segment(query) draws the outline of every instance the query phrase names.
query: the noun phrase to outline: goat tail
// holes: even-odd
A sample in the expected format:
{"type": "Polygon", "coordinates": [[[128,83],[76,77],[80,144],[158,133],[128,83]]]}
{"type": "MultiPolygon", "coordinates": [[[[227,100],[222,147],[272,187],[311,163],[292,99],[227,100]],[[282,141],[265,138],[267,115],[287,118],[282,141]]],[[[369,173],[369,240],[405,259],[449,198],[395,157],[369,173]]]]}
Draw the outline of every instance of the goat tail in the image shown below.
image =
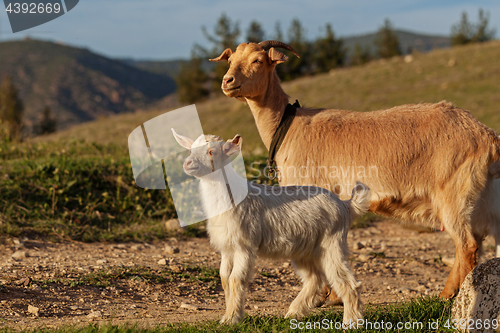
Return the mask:
{"type": "Polygon", "coordinates": [[[369,188],[364,184],[358,181],[356,185],[352,191],[352,195],[350,201],[350,206],[352,220],[366,213],[370,207],[371,199],[371,192],[369,188]]]}

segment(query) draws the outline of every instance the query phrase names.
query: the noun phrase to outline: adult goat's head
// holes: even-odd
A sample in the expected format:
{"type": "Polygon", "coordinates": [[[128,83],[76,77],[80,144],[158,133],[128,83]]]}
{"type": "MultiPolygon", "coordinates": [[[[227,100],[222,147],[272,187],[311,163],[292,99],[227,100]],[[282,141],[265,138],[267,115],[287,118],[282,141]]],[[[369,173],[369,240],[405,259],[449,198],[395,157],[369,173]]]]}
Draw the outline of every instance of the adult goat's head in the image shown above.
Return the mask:
{"type": "Polygon", "coordinates": [[[257,43],[243,43],[238,46],[234,52],[228,48],[218,57],[209,61],[221,61],[226,60],[230,63],[230,68],[224,76],[221,87],[226,96],[231,97],[250,98],[258,96],[267,89],[267,86],[276,65],[289,60],[286,55],[276,50],[276,48],[282,48],[290,51],[300,58],[297,52],[290,46],[284,43],[277,41],[270,40],[257,43]]]}

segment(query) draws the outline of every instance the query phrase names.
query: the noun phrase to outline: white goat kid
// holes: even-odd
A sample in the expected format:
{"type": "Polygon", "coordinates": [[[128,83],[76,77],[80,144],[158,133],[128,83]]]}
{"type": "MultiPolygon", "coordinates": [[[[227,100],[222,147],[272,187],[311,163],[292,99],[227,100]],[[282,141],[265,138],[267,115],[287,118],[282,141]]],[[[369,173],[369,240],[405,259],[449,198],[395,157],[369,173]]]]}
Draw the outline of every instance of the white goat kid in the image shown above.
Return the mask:
{"type": "Polygon", "coordinates": [[[319,290],[325,283],[333,288],[344,302],[344,322],[355,321],[362,318],[363,309],[360,297],[359,288],[361,283],[356,280],[347,260],[348,251],[346,238],[352,220],[368,210],[370,198],[370,190],[360,183],[353,189],[351,199],[343,201],[329,191],[317,187],[301,186],[276,187],[257,184],[249,182],[238,175],[231,166],[230,156],[241,150],[242,138],[238,135],[224,143],[219,136],[203,135],[194,141],[177,133],[172,129],[177,142],[186,149],[190,149],[191,153],[184,163],[184,171],[200,180],[200,190],[204,207],[210,216],[218,215],[208,219],[207,228],[212,244],[221,254],[220,276],[226,299],[226,312],[221,321],[235,323],[240,321],[244,313],[244,299],[245,289],[251,280],[253,268],[257,255],[275,258],[292,259],[297,272],[303,283],[303,287],[296,299],[292,303],[286,316],[300,317],[307,315],[314,306],[314,299],[319,290]],[[214,172],[222,168],[232,193],[249,189],[247,197],[237,205],[223,213],[214,212],[228,197],[226,181],[215,180],[214,172]]]}

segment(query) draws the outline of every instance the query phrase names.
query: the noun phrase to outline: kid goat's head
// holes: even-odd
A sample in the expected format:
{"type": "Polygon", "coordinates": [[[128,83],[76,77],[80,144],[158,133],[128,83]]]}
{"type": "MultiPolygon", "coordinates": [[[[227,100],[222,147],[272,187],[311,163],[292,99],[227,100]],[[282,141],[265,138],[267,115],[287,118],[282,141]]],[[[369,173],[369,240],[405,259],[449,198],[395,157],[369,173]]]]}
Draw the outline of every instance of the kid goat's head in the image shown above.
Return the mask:
{"type": "Polygon", "coordinates": [[[230,68],[224,76],[221,87],[225,95],[229,97],[246,97],[250,98],[258,96],[267,89],[268,83],[276,65],[288,60],[287,56],[275,49],[282,48],[290,51],[300,58],[297,52],[290,46],[282,42],[269,40],[258,43],[242,43],[237,47],[235,52],[228,48],[218,57],[209,61],[218,61],[227,60],[230,66],[230,68]]]}
{"type": "Polygon", "coordinates": [[[173,135],[178,143],[183,147],[190,150],[190,154],[184,162],[183,167],[186,174],[199,178],[203,177],[210,174],[226,165],[230,163],[230,156],[240,151],[242,143],[242,137],[238,134],[232,139],[225,142],[218,136],[210,135],[202,135],[195,140],[186,137],[179,134],[172,128],[173,135]]]}

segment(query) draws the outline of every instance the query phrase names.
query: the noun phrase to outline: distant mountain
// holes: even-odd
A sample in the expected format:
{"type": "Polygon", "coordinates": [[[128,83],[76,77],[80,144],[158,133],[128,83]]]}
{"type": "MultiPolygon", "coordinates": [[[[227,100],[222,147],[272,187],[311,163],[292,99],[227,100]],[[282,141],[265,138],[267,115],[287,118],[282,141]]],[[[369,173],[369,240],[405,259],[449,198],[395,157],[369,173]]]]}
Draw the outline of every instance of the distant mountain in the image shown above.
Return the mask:
{"type": "MultiPolygon", "coordinates": [[[[445,36],[429,35],[399,30],[395,30],[399,40],[401,50],[405,55],[414,51],[423,52],[427,52],[439,48],[445,48],[450,47],[451,43],[450,37],[445,36]]],[[[369,47],[372,54],[376,55],[376,47],[374,43],[377,33],[370,33],[362,35],[347,37],[344,38],[344,45],[348,50],[348,58],[358,43],[362,48],[369,47]]]]}
{"type": "MultiPolygon", "coordinates": [[[[170,77],[175,79],[179,73],[181,68],[188,60],[183,59],[173,60],[158,61],[152,60],[145,60],[123,59],[117,59],[131,66],[134,66],[140,69],[153,73],[170,77]]],[[[207,71],[211,71],[215,65],[214,63],[207,60],[202,62],[202,68],[207,71]]]]}
{"type": "Polygon", "coordinates": [[[169,60],[165,61],[143,60],[137,60],[126,58],[128,59],[117,59],[131,66],[137,67],[137,68],[161,75],[166,76],[173,78],[177,76],[180,71],[182,64],[187,62],[187,60],[169,60]]]}
{"type": "Polygon", "coordinates": [[[38,40],[25,40],[4,42],[0,43],[0,77],[11,75],[25,106],[25,121],[28,126],[36,124],[45,105],[50,107],[57,119],[59,129],[65,128],[71,125],[109,115],[132,111],[141,108],[174,92],[176,87],[174,80],[167,76],[149,72],[97,54],[85,49],[38,40]]]}

